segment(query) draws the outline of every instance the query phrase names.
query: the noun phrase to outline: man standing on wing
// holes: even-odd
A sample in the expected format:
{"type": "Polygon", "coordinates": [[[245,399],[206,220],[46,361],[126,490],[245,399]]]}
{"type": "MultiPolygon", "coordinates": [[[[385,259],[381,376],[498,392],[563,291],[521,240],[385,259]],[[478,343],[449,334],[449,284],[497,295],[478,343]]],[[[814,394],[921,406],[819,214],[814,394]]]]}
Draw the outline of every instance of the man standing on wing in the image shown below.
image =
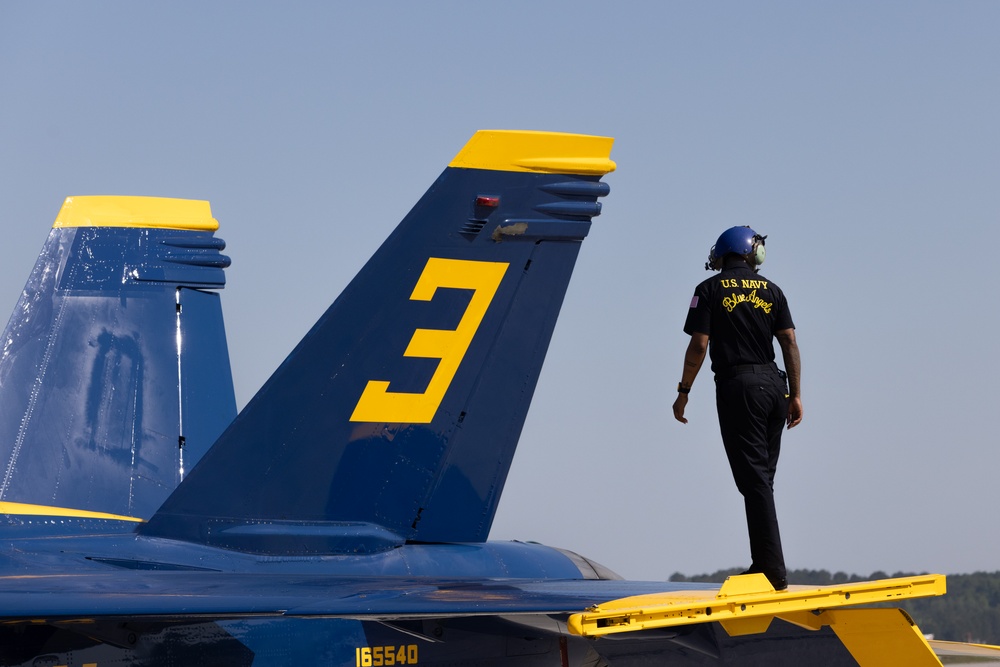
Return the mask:
{"type": "Polygon", "coordinates": [[[692,337],[685,354],[683,371],[672,413],[683,424],[689,392],[708,351],[716,381],[716,402],[723,441],[737,488],[744,497],[753,564],[745,573],[764,573],[777,591],[788,587],[773,494],[773,484],[783,428],[799,425],[803,413],[800,395],[800,360],[793,322],[783,293],[777,285],[756,272],[765,255],[764,238],[748,226],[726,229],[711,250],[706,269],[721,272],[697,286],[683,329],[692,337]],[[774,337],[779,343],[788,376],[774,364],[774,337]]]}

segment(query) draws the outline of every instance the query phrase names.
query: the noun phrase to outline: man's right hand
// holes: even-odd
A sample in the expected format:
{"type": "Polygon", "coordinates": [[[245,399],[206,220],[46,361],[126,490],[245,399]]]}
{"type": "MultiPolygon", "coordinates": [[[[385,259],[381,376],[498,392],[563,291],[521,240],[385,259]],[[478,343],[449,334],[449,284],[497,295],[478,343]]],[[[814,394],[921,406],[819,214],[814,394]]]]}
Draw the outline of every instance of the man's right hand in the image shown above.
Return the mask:
{"type": "Polygon", "coordinates": [[[685,409],[688,401],[688,394],[678,393],[677,398],[673,404],[673,413],[676,419],[680,422],[685,424],[689,422],[684,416],[685,409]]]}

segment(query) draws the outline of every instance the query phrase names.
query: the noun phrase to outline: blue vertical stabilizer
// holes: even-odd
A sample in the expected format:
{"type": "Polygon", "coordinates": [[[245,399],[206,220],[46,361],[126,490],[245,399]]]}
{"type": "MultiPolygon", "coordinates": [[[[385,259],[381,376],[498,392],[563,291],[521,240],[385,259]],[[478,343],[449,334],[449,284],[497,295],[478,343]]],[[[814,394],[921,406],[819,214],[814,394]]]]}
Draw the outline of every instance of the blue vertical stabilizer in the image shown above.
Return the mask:
{"type": "Polygon", "coordinates": [[[3,335],[0,367],[0,512],[11,523],[33,516],[96,517],[141,520],[150,517],[233,418],[236,407],[219,297],[215,290],[224,286],[224,268],[229,264],[207,202],[135,197],[71,197],[65,201],[3,335]]]}
{"type": "Polygon", "coordinates": [[[439,542],[486,540],[579,248],[608,188],[599,178],[613,169],[610,138],[535,132],[479,132],[469,142],[149,523],[139,529],[144,533],[257,552],[328,553],[379,551],[408,541],[439,542]]]}

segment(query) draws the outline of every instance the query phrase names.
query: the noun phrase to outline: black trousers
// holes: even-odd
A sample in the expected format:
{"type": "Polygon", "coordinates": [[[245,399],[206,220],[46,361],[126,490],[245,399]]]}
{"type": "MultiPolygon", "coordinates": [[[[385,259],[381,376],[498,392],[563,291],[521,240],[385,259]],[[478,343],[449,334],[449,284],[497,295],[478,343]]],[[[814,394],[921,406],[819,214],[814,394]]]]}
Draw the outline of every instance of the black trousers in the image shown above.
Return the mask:
{"type": "Polygon", "coordinates": [[[737,488],[744,497],[752,561],[749,571],[765,573],[772,581],[785,578],[786,573],[773,494],[773,483],[779,455],[781,437],[786,421],[788,405],[786,378],[774,364],[751,370],[716,376],[716,399],[722,438],[737,488]]]}

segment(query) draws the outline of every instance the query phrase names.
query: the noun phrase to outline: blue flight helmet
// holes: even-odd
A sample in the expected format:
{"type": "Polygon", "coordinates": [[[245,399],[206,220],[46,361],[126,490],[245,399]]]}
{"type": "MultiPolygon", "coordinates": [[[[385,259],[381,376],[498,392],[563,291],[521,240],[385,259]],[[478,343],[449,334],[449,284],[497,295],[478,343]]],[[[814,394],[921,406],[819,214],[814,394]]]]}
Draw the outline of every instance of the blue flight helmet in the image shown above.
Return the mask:
{"type": "Polygon", "coordinates": [[[708,261],[705,265],[706,270],[721,270],[724,257],[729,254],[735,254],[745,259],[755,269],[765,261],[765,236],[760,235],[748,226],[735,226],[724,231],[710,250],[708,261]]]}

